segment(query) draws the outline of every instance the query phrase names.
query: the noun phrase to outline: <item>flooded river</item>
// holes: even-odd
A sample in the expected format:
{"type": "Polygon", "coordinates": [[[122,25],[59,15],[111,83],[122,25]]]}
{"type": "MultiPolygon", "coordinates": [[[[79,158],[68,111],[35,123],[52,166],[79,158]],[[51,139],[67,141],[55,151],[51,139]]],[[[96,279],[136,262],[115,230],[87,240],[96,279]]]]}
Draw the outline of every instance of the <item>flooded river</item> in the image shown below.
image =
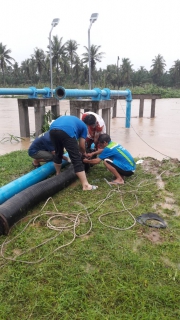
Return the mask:
{"type": "MultiPolygon", "coordinates": [[[[131,116],[131,128],[125,128],[126,100],[119,100],[117,107],[117,117],[111,120],[111,133],[110,133],[112,140],[121,143],[134,157],[138,157],[140,158],[149,156],[161,160],[167,156],[180,159],[180,99],[161,99],[156,100],[155,117],[156,118],[150,119],[151,104],[151,100],[145,100],[144,109],[144,114],[143,118],[139,118],[139,100],[132,101],[131,116]]],[[[17,150],[28,149],[32,138],[27,138],[21,142],[17,142],[12,138],[20,136],[17,99],[13,98],[0,98],[0,155],[2,155],[17,150]]],[[[60,100],[60,115],[69,114],[69,100],[60,100]]],[[[32,135],[35,131],[34,114],[34,109],[29,107],[30,131],[32,135]]],[[[47,107],[46,111],[51,109],[47,107]]]]}

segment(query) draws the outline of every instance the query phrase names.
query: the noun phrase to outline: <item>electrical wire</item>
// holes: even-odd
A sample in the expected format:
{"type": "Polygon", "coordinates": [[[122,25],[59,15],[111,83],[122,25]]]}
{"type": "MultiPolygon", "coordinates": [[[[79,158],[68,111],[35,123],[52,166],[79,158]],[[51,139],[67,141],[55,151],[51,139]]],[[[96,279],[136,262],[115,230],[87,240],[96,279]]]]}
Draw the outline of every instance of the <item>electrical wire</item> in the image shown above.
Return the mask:
{"type": "MultiPolygon", "coordinates": [[[[155,151],[164,156],[170,159],[174,159],[173,158],[161,152],[150,145],[138,134],[130,122],[130,126],[138,137],[150,148],[155,151]]],[[[122,103],[121,105],[121,101],[119,98],[120,105],[122,110],[124,114],[126,119],[127,119],[127,117],[124,109],[123,108],[122,103]]]]}

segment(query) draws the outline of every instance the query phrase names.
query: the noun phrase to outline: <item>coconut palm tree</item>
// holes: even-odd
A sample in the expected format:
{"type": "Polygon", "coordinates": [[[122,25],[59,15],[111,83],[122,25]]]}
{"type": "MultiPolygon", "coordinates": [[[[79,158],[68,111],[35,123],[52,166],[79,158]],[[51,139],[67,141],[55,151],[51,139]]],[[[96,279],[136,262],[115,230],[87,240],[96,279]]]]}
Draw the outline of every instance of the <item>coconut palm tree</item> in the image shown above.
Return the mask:
{"type": "MultiPolygon", "coordinates": [[[[95,73],[96,66],[96,62],[101,62],[103,57],[105,53],[103,52],[97,52],[100,50],[101,46],[99,45],[100,46],[95,45],[91,45],[90,50],[91,63],[91,67],[92,75],[96,74],[95,73]]],[[[89,62],[89,50],[85,45],[84,48],[85,48],[87,52],[86,52],[82,54],[84,58],[83,57],[82,61],[84,64],[89,62]]]]}
{"type": "Polygon", "coordinates": [[[106,80],[107,86],[113,86],[114,90],[115,88],[118,84],[117,66],[114,64],[110,64],[112,65],[108,65],[106,71],[106,80]]]}
{"type": "Polygon", "coordinates": [[[34,50],[34,54],[32,56],[31,54],[32,60],[35,64],[39,75],[39,79],[41,82],[41,77],[43,70],[46,66],[45,65],[45,54],[43,50],[36,47],[34,50]]]}
{"type": "Polygon", "coordinates": [[[180,60],[176,60],[175,62],[174,60],[174,65],[170,70],[170,74],[173,81],[173,84],[178,87],[180,87],[180,60]]]}
{"type": "MultiPolygon", "coordinates": [[[[63,64],[63,59],[66,55],[65,49],[65,45],[62,43],[63,39],[61,36],[60,40],[57,35],[55,36],[53,36],[52,45],[51,44],[52,56],[52,67],[53,65],[56,69],[56,81],[59,77],[59,75],[58,74],[61,69],[61,68],[63,64]]],[[[49,46],[48,44],[48,48],[49,50],[49,46]]]]}
{"type": "MultiPolygon", "coordinates": [[[[105,53],[103,52],[97,52],[100,50],[101,46],[93,45],[92,44],[90,50],[91,62],[91,66],[92,72],[95,70],[96,62],[101,62],[103,57],[105,53]]],[[[83,63],[88,63],[89,61],[89,50],[85,45],[84,48],[88,51],[82,54],[85,57],[82,59],[83,63]]]]}
{"type": "Polygon", "coordinates": [[[120,67],[120,81],[122,85],[127,85],[131,84],[132,75],[133,71],[131,61],[130,62],[129,58],[123,58],[122,61],[122,65],[120,67]]]}
{"type": "Polygon", "coordinates": [[[5,85],[5,75],[4,73],[7,66],[8,65],[12,65],[13,63],[12,64],[11,60],[15,61],[15,59],[10,56],[11,50],[6,48],[6,45],[3,45],[1,41],[0,46],[0,69],[2,70],[3,78],[3,82],[5,85]]]}
{"type": "Polygon", "coordinates": [[[17,85],[20,80],[20,69],[17,62],[15,62],[13,66],[13,71],[14,81],[16,85],[17,85]]]}
{"type": "Polygon", "coordinates": [[[60,80],[62,83],[62,81],[66,82],[66,86],[69,81],[70,81],[71,77],[71,71],[70,67],[69,58],[66,56],[62,56],[62,58],[60,60],[61,75],[60,72],[56,75],[56,85],[57,87],[60,83],[60,80]]]}
{"type": "Polygon", "coordinates": [[[25,77],[25,81],[30,81],[31,79],[31,64],[32,64],[30,59],[28,59],[24,60],[21,64],[21,70],[23,74],[25,77]]]}
{"type": "Polygon", "coordinates": [[[74,40],[70,40],[72,39],[68,40],[65,44],[65,52],[67,52],[67,55],[70,61],[71,70],[72,70],[72,66],[74,63],[75,58],[78,56],[76,51],[78,48],[79,44],[76,44],[78,43],[74,40]]]}
{"type": "Polygon", "coordinates": [[[80,77],[82,76],[83,70],[83,65],[82,60],[79,60],[81,59],[77,56],[74,60],[73,74],[74,76],[74,82],[78,84],[80,83],[80,77]]]}
{"type": "Polygon", "coordinates": [[[166,64],[164,58],[159,54],[152,60],[153,64],[150,66],[152,67],[151,71],[153,80],[157,85],[160,85],[161,83],[161,79],[164,73],[166,64]]]}
{"type": "Polygon", "coordinates": [[[135,85],[140,86],[146,83],[150,83],[151,81],[151,79],[149,73],[145,68],[144,66],[140,66],[140,68],[138,70],[133,72],[132,81],[134,86],[135,85]]]}

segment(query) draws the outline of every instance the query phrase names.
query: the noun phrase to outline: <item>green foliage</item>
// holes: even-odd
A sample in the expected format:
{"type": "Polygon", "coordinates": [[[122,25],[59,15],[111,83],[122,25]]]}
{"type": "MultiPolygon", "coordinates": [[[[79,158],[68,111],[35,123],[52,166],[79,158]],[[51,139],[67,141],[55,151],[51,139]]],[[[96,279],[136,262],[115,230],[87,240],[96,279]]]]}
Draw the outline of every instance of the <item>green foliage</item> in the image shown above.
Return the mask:
{"type": "Polygon", "coordinates": [[[50,124],[52,121],[54,116],[50,110],[46,112],[44,116],[44,123],[42,127],[42,132],[45,132],[49,130],[50,124]]]}
{"type": "MultiPolygon", "coordinates": [[[[132,62],[126,57],[122,58],[121,62],[118,56],[117,64],[107,65],[105,69],[96,69],[97,62],[101,62],[104,57],[105,52],[100,52],[101,46],[91,44],[91,65],[92,87],[97,87],[102,88],[107,87],[111,89],[119,89],[125,86],[140,87],[140,92],[142,87],[151,85],[156,86],[156,91],[159,91],[158,87],[166,89],[162,91],[163,98],[179,97],[179,92],[175,90],[180,88],[180,61],[178,58],[169,70],[165,70],[166,63],[163,57],[159,53],[152,61],[151,69],[147,70],[142,65],[138,70],[134,70],[132,62]]],[[[50,65],[49,50],[49,45],[47,46],[48,52],[36,47],[33,54],[22,62],[20,66],[9,54],[11,50],[6,48],[6,45],[0,44],[0,84],[3,84],[3,87],[26,87],[34,86],[38,88],[49,87],[50,83],[50,74],[49,69],[50,65]]],[[[82,54],[82,59],[77,53],[79,44],[74,40],[70,39],[63,44],[63,38],[56,35],[52,40],[52,70],[53,84],[55,87],[62,85],[66,88],[82,88],[87,89],[89,86],[89,72],[88,68],[89,60],[88,47],[84,47],[86,52],[82,54]]]]}
{"type": "MultiPolygon", "coordinates": [[[[133,94],[161,94],[161,98],[180,98],[180,89],[169,88],[165,88],[159,87],[153,84],[147,84],[149,85],[139,86],[132,87],[130,86],[129,88],[133,94]]],[[[126,89],[126,87],[121,87],[120,90],[126,89]]]]}
{"type": "MultiPolygon", "coordinates": [[[[82,319],[100,320],[104,319],[121,320],[139,319],[146,320],[175,320],[180,318],[179,306],[180,302],[179,287],[180,283],[179,262],[179,249],[180,229],[179,218],[173,207],[168,210],[162,207],[170,193],[175,205],[178,198],[180,183],[180,168],[179,161],[171,159],[160,162],[151,158],[145,158],[142,165],[138,165],[134,176],[126,179],[123,186],[110,188],[103,178],[112,179],[111,174],[104,168],[103,164],[93,166],[88,174],[88,181],[100,187],[94,191],[82,191],[79,181],[52,196],[58,212],[70,219],[67,225],[72,224],[72,215],[76,215],[81,212],[80,221],[76,228],[77,237],[71,244],[53,252],[57,248],[73,240],[73,228],[60,233],[47,227],[47,217],[44,213],[57,214],[53,202],[49,201],[43,209],[44,203],[40,203],[31,210],[24,219],[14,227],[8,237],[0,236],[0,246],[6,240],[10,242],[3,246],[3,253],[6,258],[14,257],[18,260],[25,260],[30,263],[10,261],[0,258],[0,288],[1,320],[28,319],[65,319],[69,320],[82,319]],[[149,228],[140,224],[136,224],[127,230],[134,222],[130,214],[136,217],[146,212],[155,212],[165,219],[168,225],[166,229],[149,228]],[[28,221],[43,212],[43,214],[21,234],[28,221]],[[42,246],[28,250],[55,236],[56,237],[42,246]],[[164,184],[164,188],[159,188],[158,183],[160,179],[164,184]],[[40,259],[44,259],[40,263],[33,263],[40,259]],[[18,254],[25,252],[19,259],[18,254]]],[[[18,151],[0,157],[1,163],[0,180],[2,185],[26,173],[31,170],[31,160],[28,156],[26,151],[18,151]]],[[[56,217],[52,222],[56,226],[67,223],[66,219],[56,217]]]]}
{"type": "Polygon", "coordinates": [[[15,141],[16,142],[21,142],[19,141],[24,140],[24,138],[12,135],[13,134],[8,134],[8,136],[1,139],[0,142],[1,143],[7,142],[7,141],[11,142],[11,143],[15,141]]]}

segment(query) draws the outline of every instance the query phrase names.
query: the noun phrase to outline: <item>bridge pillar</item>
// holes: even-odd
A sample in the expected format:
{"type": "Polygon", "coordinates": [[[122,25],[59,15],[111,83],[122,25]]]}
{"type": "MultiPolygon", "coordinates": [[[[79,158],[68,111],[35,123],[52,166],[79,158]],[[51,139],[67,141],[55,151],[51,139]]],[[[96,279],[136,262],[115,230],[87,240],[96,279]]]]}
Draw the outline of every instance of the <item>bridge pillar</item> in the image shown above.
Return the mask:
{"type": "Polygon", "coordinates": [[[151,104],[151,112],[150,117],[153,118],[155,117],[155,105],[156,99],[152,99],[151,104]]]}
{"type": "Polygon", "coordinates": [[[55,118],[57,118],[60,114],[60,112],[59,101],[54,98],[39,98],[37,99],[18,99],[19,120],[20,126],[20,136],[23,137],[30,137],[30,130],[29,117],[28,108],[30,107],[34,107],[35,123],[35,135],[36,137],[42,133],[42,127],[44,123],[45,109],[46,105],[51,107],[51,111],[55,118]]]}

